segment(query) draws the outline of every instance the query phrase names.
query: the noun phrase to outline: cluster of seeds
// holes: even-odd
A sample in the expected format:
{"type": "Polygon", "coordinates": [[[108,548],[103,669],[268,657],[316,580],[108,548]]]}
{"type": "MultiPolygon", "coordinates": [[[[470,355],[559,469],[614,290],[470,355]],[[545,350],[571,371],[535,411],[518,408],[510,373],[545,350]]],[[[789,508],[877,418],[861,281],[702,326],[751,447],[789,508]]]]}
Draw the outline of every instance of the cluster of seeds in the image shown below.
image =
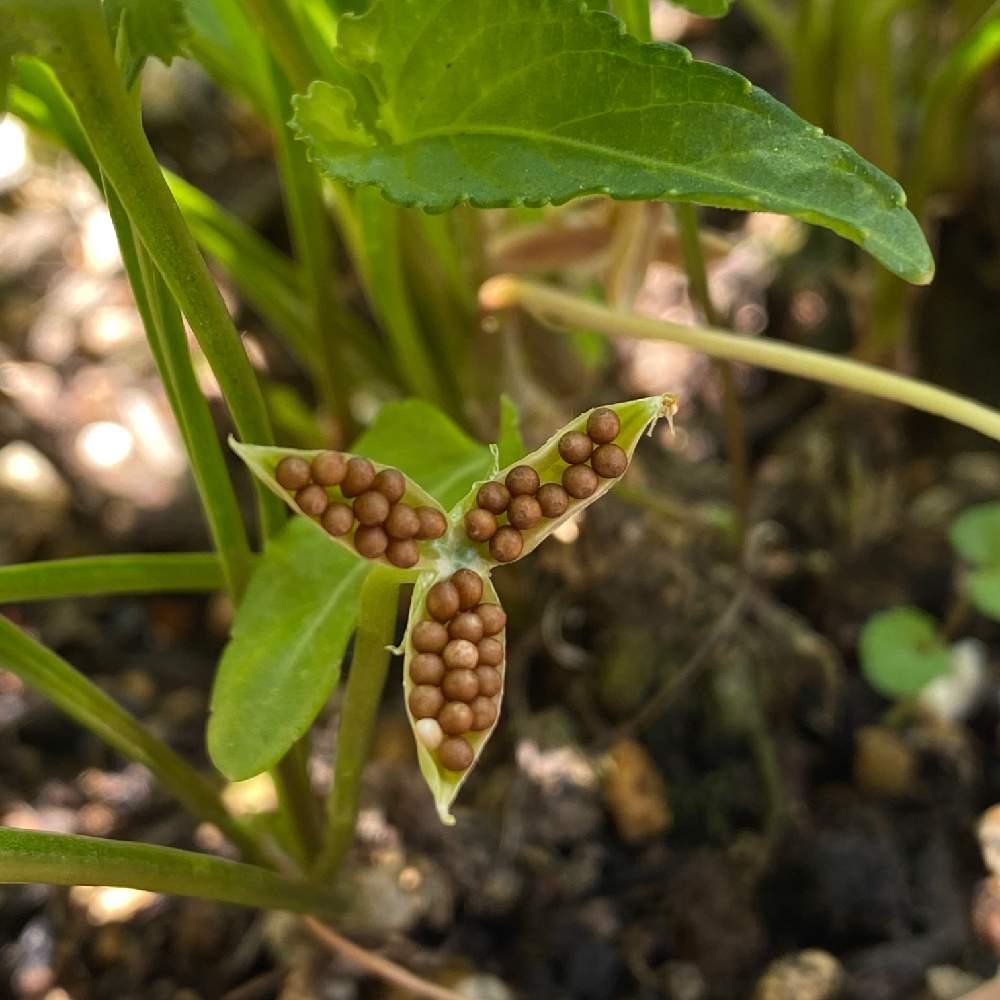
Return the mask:
{"type": "Polygon", "coordinates": [[[529,465],[519,465],[510,470],[503,482],[493,481],[484,484],[477,493],[477,504],[465,517],[466,536],[475,543],[488,543],[492,557],[499,562],[509,562],[518,558],[524,549],[522,532],[533,527],[544,518],[557,519],[566,512],[572,500],[585,500],[595,493],[601,480],[621,477],[629,461],[623,449],[613,442],[620,432],[620,419],[610,408],[598,408],[588,418],[586,432],[570,431],[562,436],[558,444],[559,455],[567,464],[559,483],[541,483],[537,471],[529,465]]]}
{"type": "Polygon", "coordinates": [[[440,538],[448,526],[444,514],[432,507],[422,506],[414,507],[402,501],[408,487],[405,477],[397,469],[385,468],[378,472],[367,458],[359,457],[347,458],[338,452],[328,451],[319,454],[310,462],[300,456],[287,456],[280,461],[275,472],[277,483],[294,495],[297,506],[303,514],[319,522],[332,537],[353,536],[353,545],[359,554],[368,559],[383,557],[392,565],[402,568],[411,568],[420,560],[419,541],[440,538]]]}
{"type": "Polygon", "coordinates": [[[482,603],[483,579],[471,569],[460,569],[448,579],[437,582],[429,590],[426,601],[427,618],[412,628],[412,641],[415,652],[408,668],[413,685],[408,698],[409,709],[416,722],[416,734],[422,745],[436,753],[440,764],[449,771],[464,771],[473,763],[474,751],[464,735],[489,730],[497,719],[498,699],[502,686],[503,645],[498,637],[506,623],[506,614],[498,604],[482,603]]]}

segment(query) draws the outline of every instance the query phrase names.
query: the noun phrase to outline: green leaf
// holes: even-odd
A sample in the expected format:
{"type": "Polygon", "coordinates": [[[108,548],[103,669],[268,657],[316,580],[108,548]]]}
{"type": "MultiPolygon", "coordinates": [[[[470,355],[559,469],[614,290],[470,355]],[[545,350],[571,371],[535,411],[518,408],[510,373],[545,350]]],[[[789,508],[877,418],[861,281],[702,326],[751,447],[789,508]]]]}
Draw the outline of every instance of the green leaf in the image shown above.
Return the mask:
{"type": "Polygon", "coordinates": [[[958,554],[974,565],[1000,566],[1000,502],[990,502],[968,508],[953,522],[949,534],[952,545],[958,554]]]}
{"type": "Polygon", "coordinates": [[[701,16],[717,18],[726,15],[732,6],[733,0],[675,0],[673,1],[693,13],[701,16]]]}
{"type": "Polygon", "coordinates": [[[388,403],[381,408],[372,424],[353,444],[354,450],[375,460],[396,467],[422,486],[447,510],[465,494],[471,481],[488,475],[494,466],[494,460],[488,447],[472,439],[446,415],[434,406],[421,400],[415,399],[388,403]]]}
{"type": "Polygon", "coordinates": [[[967,582],[969,596],[977,609],[986,616],[1000,622],[1000,567],[990,567],[976,570],[969,574],[967,582]]]}
{"type": "Polygon", "coordinates": [[[508,466],[513,464],[526,453],[526,449],[520,428],[520,414],[516,403],[506,394],[502,394],[500,402],[500,418],[498,440],[498,458],[500,466],[508,466]]]}
{"type": "Polygon", "coordinates": [[[294,125],[321,170],[352,185],[374,185],[393,201],[438,212],[465,201],[479,207],[558,204],[585,194],[604,193],[620,199],[669,199],[730,208],[779,212],[827,227],[856,242],[905,279],[923,284],[933,275],[933,259],[916,219],[906,210],[903,189],[844,144],[828,137],[732,70],[693,60],[688,51],[676,45],[644,44],[625,34],[617,19],[568,0],[383,0],[362,17],[344,17],[339,28],[339,56],[366,72],[378,97],[378,123],[367,122],[347,90],[319,80],[296,99],[294,125]]]}
{"type": "Polygon", "coordinates": [[[154,57],[169,65],[175,57],[182,54],[189,31],[184,0],[104,0],[104,13],[113,35],[123,30],[128,42],[128,51],[124,69],[127,86],[131,84],[147,58],[154,57]]]}
{"type": "Polygon", "coordinates": [[[242,780],[269,769],[307,731],[339,678],[344,650],[357,621],[361,585],[370,566],[337,547],[321,543],[303,518],[294,518],[268,546],[237,613],[231,639],[224,652],[214,684],[208,728],[208,750],[215,765],[232,780],[242,780]]]}
{"type": "Polygon", "coordinates": [[[862,670],[869,684],[886,697],[893,698],[914,695],[932,680],[948,672],[950,665],[949,653],[939,633],[936,621],[923,611],[910,607],[898,607],[877,613],[865,625],[861,634],[859,650],[862,670]]]}

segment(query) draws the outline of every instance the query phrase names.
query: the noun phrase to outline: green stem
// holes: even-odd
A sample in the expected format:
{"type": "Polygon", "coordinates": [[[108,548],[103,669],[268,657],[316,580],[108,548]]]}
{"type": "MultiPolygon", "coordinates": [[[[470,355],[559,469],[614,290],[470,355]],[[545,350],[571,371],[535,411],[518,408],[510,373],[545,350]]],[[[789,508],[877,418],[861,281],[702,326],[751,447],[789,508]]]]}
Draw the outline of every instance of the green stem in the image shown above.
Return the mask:
{"type": "Polygon", "coordinates": [[[629,32],[644,43],[652,40],[649,0],[615,0],[613,7],[618,16],[624,21],[629,32]]]}
{"type": "Polygon", "coordinates": [[[256,841],[245,828],[227,812],[212,784],[99,688],[64,660],[19,629],[7,618],[0,616],[0,664],[51,701],[77,722],[127,757],[148,767],[160,783],[195,815],[216,825],[251,860],[260,860],[262,855],[256,841]]]}
{"type": "Polygon", "coordinates": [[[36,882],[57,885],[113,885],[164,893],[210,899],[252,907],[284,910],[336,920],[343,907],[332,895],[312,885],[296,881],[258,867],[173,848],[106,839],[5,828],[0,828],[0,881],[10,883],[36,882]]]}
{"type": "Polygon", "coordinates": [[[24,602],[53,599],[117,594],[213,592],[224,584],[219,558],[213,553],[171,553],[167,554],[126,554],[60,559],[0,567],[0,602],[24,602]]]}
{"type": "Polygon", "coordinates": [[[771,0],[741,0],[743,10],[756,24],[762,33],[787,61],[794,56],[796,42],[791,13],[782,10],[771,0]]]}
{"type": "Polygon", "coordinates": [[[285,819],[294,854],[302,869],[306,869],[316,857],[320,849],[322,836],[318,806],[309,778],[307,737],[296,742],[271,772],[278,796],[280,815],[285,819]]]}
{"type": "Polygon", "coordinates": [[[329,798],[326,841],[313,871],[315,880],[328,881],[336,874],[352,842],[357,817],[363,768],[369,752],[377,714],[391,658],[390,646],[395,634],[401,580],[399,572],[375,566],[362,586],[359,624],[339,723],[334,778],[329,798]]]}
{"type": "Polygon", "coordinates": [[[501,275],[483,284],[479,299],[486,310],[522,306],[542,321],[573,329],[588,328],[628,338],[660,340],[680,344],[717,358],[741,362],[855,391],[906,405],[965,426],[1000,442],[1000,412],[957,394],[920,381],[845,358],[761,338],[743,337],[717,330],[694,328],[617,311],[535,283],[501,275]]]}

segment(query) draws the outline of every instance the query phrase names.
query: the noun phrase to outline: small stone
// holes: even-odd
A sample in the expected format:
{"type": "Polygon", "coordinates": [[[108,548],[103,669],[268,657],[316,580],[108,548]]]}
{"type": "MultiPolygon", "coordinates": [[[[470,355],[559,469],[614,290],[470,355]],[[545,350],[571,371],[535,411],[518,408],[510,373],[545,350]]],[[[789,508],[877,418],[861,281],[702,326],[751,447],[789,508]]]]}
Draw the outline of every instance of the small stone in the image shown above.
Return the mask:
{"type": "Polygon", "coordinates": [[[591,466],[600,477],[607,479],[620,477],[626,470],[628,463],[627,455],[618,445],[611,443],[599,445],[591,457],[591,466]]]}
{"type": "Polygon", "coordinates": [[[511,496],[528,495],[534,495],[538,490],[540,483],[538,473],[530,465],[518,465],[506,475],[505,484],[511,496]]]}
{"type": "Polygon", "coordinates": [[[477,507],[470,510],[465,516],[464,521],[467,537],[474,542],[482,542],[487,541],[493,537],[498,528],[496,516],[484,508],[477,507]]]}
{"type": "Polygon", "coordinates": [[[453,639],[465,639],[476,645],[483,637],[484,633],[483,621],[474,611],[467,611],[459,614],[451,620],[448,626],[449,636],[453,639]]]}
{"type": "Polygon", "coordinates": [[[478,490],[476,501],[478,506],[487,510],[496,515],[502,514],[506,510],[511,498],[508,489],[500,482],[487,482],[478,490]]]}
{"type": "Polygon", "coordinates": [[[593,441],[583,432],[571,431],[561,437],[558,444],[558,450],[561,458],[570,465],[584,463],[589,459],[594,448],[593,441]]]}
{"type": "Polygon", "coordinates": [[[436,719],[424,718],[417,721],[415,725],[415,730],[418,741],[429,750],[436,750],[444,740],[444,733],[436,719]]]}
{"type": "Polygon", "coordinates": [[[539,501],[533,496],[523,495],[512,498],[508,510],[508,518],[510,525],[522,531],[529,529],[541,520],[542,512],[539,501]]]}
{"type": "Polygon", "coordinates": [[[500,527],[490,541],[490,553],[495,560],[502,563],[510,562],[518,558],[523,550],[523,540],[519,531],[511,525],[505,525],[500,527]]]}
{"type": "Polygon", "coordinates": [[[476,731],[483,731],[489,729],[495,722],[498,714],[496,705],[492,698],[480,695],[472,700],[470,705],[473,715],[472,729],[476,731]]]}
{"type": "Polygon", "coordinates": [[[546,518],[552,519],[562,516],[568,508],[570,499],[569,495],[561,485],[553,483],[548,483],[540,487],[536,495],[542,514],[546,518]]]}
{"type": "Polygon", "coordinates": [[[460,603],[460,610],[465,611],[473,608],[480,602],[483,592],[483,582],[479,574],[468,568],[458,569],[452,576],[450,581],[458,588],[460,603]]]}
{"type": "Polygon", "coordinates": [[[422,506],[415,509],[419,523],[419,529],[417,537],[422,540],[437,539],[444,535],[447,528],[447,521],[443,513],[431,507],[422,506]]]}
{"type": "Polygon", "coordinates": [[[507,615],[498,604],[484,603],[477,606],[475,610],[484,624],[484,636],[492,636],[501,632],[507,623],[507,615]]]}
{"type": "Polygon", "coordinates": [[[458,589],[451,580],[436,582],[428,591],[426,601],[426,610],[430,616],[440,622],[448,622],[456,615],[459,610],[460,599],[458,589]]]}
{"type": "Polygon", "coordinates": [[[372,487],[375,477],[375,469],[368,459],[355,456],[349,459],[347,463],[344,477],[341,483],[341,490],[344,496],[350,498],[356,497],[368,490],[372,487]]]}
{"type": "Polygon", "coordinates": [[[420,559],[419,548],[415,540],[411,539],[402,540],[390,538],[385,553],[387,559],[392,565],[402,569],[409,569],[416,565],[420,559]]]}
{"type": "Polygon", "coordinates": [[[396,503],[391,507],[384,524],[387,534],[392,538],[400,540],[412,539],[417,536],[420,530],[420,521],[415,510],[406,503],[396,503]]]}
{"type": "Polygon", "coordinates": [[[348,505],[341,502],[336,502],[329,505],[323,513],[321,519],[322,526],[331,536],[338,537],[345,535],[350,531],[354,523],[354,513],[348,505]]]}
{"type": "Polygon", "coordinates": [[[412,681],[419,685],[439,685],[445,674],[445,665],[441,656],[433,653],[418,653],[411,661],[409,668],[409,674],[412,681]]]}
{"type": "Polygon", "coordinates": [[[318,517],[322,515],[328,505],[328,498],[324,488],[315,484],[311,484],[303,487],[296,492],[295,497],[297,505],[304,515],[311,517],[318,517]]]}
{"type": "Polygon", "coordinates": [[[442,655],[447,669],[474,669],[478,663],[478,651],[476,645],[464,639],[451,639],[445,646],[442,655]]]}
{"type": "Polygon", "coordinates": [[[275,479],[285,489],[291,492],[298,490],[310,483],[310,464],[304,459],[297,456],[286,456],[278,464],[275,470],[275,479]]]}
{"type": "Polygon", "coordinates": [[[597,490],[599,482],[597,473],[587,465],[571,465],[564,472],[562,478],[562,484],[567,493],[575,499],[587,499],[597,490]]]}
{"type": "Polygon", "coordinates": [[[500,673],[495,667],[489,666],[479,666],[476,671],[479,684],[479,691],[482,696],[492,697],[500,693],[502,686],[502,678],[500,673]]]}
{"type": "Polygon", "coordinates": [[[414,627],[411,636],[411,640],[414,647],[418,652],[441,653],[449,641],[447,630],[441,623],[434,621],[421,621],[414,627]]]}
{"type": "Polygon", "coordinates": [[[364,526],[357,529],[354,538],[354,545],[359,554],[368,559],[374,559],[384,554],[388,546],[389,538],[381,526],[364,526]]]}
{"type": "Polygon", "coordinates": [[[438,751],[439,761],[444,768],[455,771],[467,770],[474,760],[474,752],[471,746],[466,740],[459,738],[451,738],[443,741],[438,751]]]}
{"type": "Polygon", "coordinates": [[[479,683],[475,671],[471,669],[456,669],[447,671],[441,685],[441,689],[445,697],[451,701],[471,702],[479,694],[479,683]]]}
{"type": "Polygon", "coordinates": [[[500,642],[492,638],[483,638],[478,642],[477,647],[479,657],[478,662],[481,666],[495,667],[500,665],[503,660],[503,648],[500,642]]]}
{"type": "Polygon", "coordinates": [[[597,444],[604,444],[614,441],[620,431],[620,421],[618,415],[611,409],[604,406],[593,411],[590,415],[587,422],[587,435],[597,444]]]}
{"type": "Polygon", "coordinates": [[[313,459],[311,466],[312,477],[315,482],[326,487],[338,486],[343,480],[347,470],[347,461],[343,455],[337,452],[328,451],[322,452],[313,459]]]}
{"type": "Polygon", "coordinates": [[[390,502],[383,494],[375,490],[370,490],[361,494],[354,502],[353,511],[360,524],[366,526],[381,525],[388,516],[390,508],[390,502]]]}
{"type": "Polygon", "coordinates": [[[393,468],[387,468],[378,472],[375,476],[371,487],[386,497],[391,505],[399,502],[405,494],[407,485],[406,479],[401,472],[393,468]]]}
{"type": "Polygon", "coordinates": [[[432,718],[438,715],[445,703],[444,695],[439,687],[431,685],[418,685],[413,688],[409,694],[408,703],[410,711],[416,719],[432,718]]]}
{"type": "MultiPolygon", "coordinates": [[[[470,731],[473,721],[473,714],[471,708],[462,701],[450,701],[438,713],[437,720],[445,733],[451,736],[459,736],[470,731]]],[[[440,690],[434,690],[440,695],[440,690]]]]}
{"type": "Polygon", "coordinates": [[[836,957],[822,949],[809,949],[773,960],[758,981],[754,994],[754,1000],[832,1000],[840,991],[844,976],[843,968],[836,957]]]}

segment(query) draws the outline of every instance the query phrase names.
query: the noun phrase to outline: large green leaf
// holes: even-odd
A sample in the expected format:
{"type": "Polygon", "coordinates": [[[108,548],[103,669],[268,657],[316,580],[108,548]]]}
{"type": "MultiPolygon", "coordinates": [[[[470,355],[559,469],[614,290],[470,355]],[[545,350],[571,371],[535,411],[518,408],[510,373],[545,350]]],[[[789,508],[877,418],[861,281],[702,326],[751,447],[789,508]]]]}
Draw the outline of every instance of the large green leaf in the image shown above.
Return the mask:
{"type": "Polygon", "coordinates": [[[875,614],[865,625],[861,633],[859,649],[862,671],[869,684],[888,698],[911,696],[919,692],[926,684],[947,672],[950,665],[950,656],[933,618],[919,609],[910,607],[896,607],[875,614]]]}
{"type": "Polygon", "coordinates": [[[843,143],[833,140],[733,71],[695,60],[677,45],[643,44],[625,33],[619,20],[572,0],[381,0],[362,16],[341,19],[338,54],[367,74],[378,97],[377,117],[366,113],[367,97],[321,80],[296,99],[295,127],[323,172],[355,185],[376,185],[392,201],[440,212],[464,201],[480,207],[560,203],[587,193],[606,193],[618,199],[670,199],[738,209],[775,211],[828,227],[859,244],[899,275],[913,282],[929,282],[934,264],[919,225],[906,208],[902,188],[843,143]]]}
{"type": "Polygon", "coordinates": [[[371,565],[334,545],[326,544],[306,518],[293,518],[267,548],[236,616],[231,640],[225,649],[213,688],[207,745],[214,764],[233,781],[248,778],[269,768],[306,732],[337,682],[346,644],[356,625],[361,585],[371,565]]]}

